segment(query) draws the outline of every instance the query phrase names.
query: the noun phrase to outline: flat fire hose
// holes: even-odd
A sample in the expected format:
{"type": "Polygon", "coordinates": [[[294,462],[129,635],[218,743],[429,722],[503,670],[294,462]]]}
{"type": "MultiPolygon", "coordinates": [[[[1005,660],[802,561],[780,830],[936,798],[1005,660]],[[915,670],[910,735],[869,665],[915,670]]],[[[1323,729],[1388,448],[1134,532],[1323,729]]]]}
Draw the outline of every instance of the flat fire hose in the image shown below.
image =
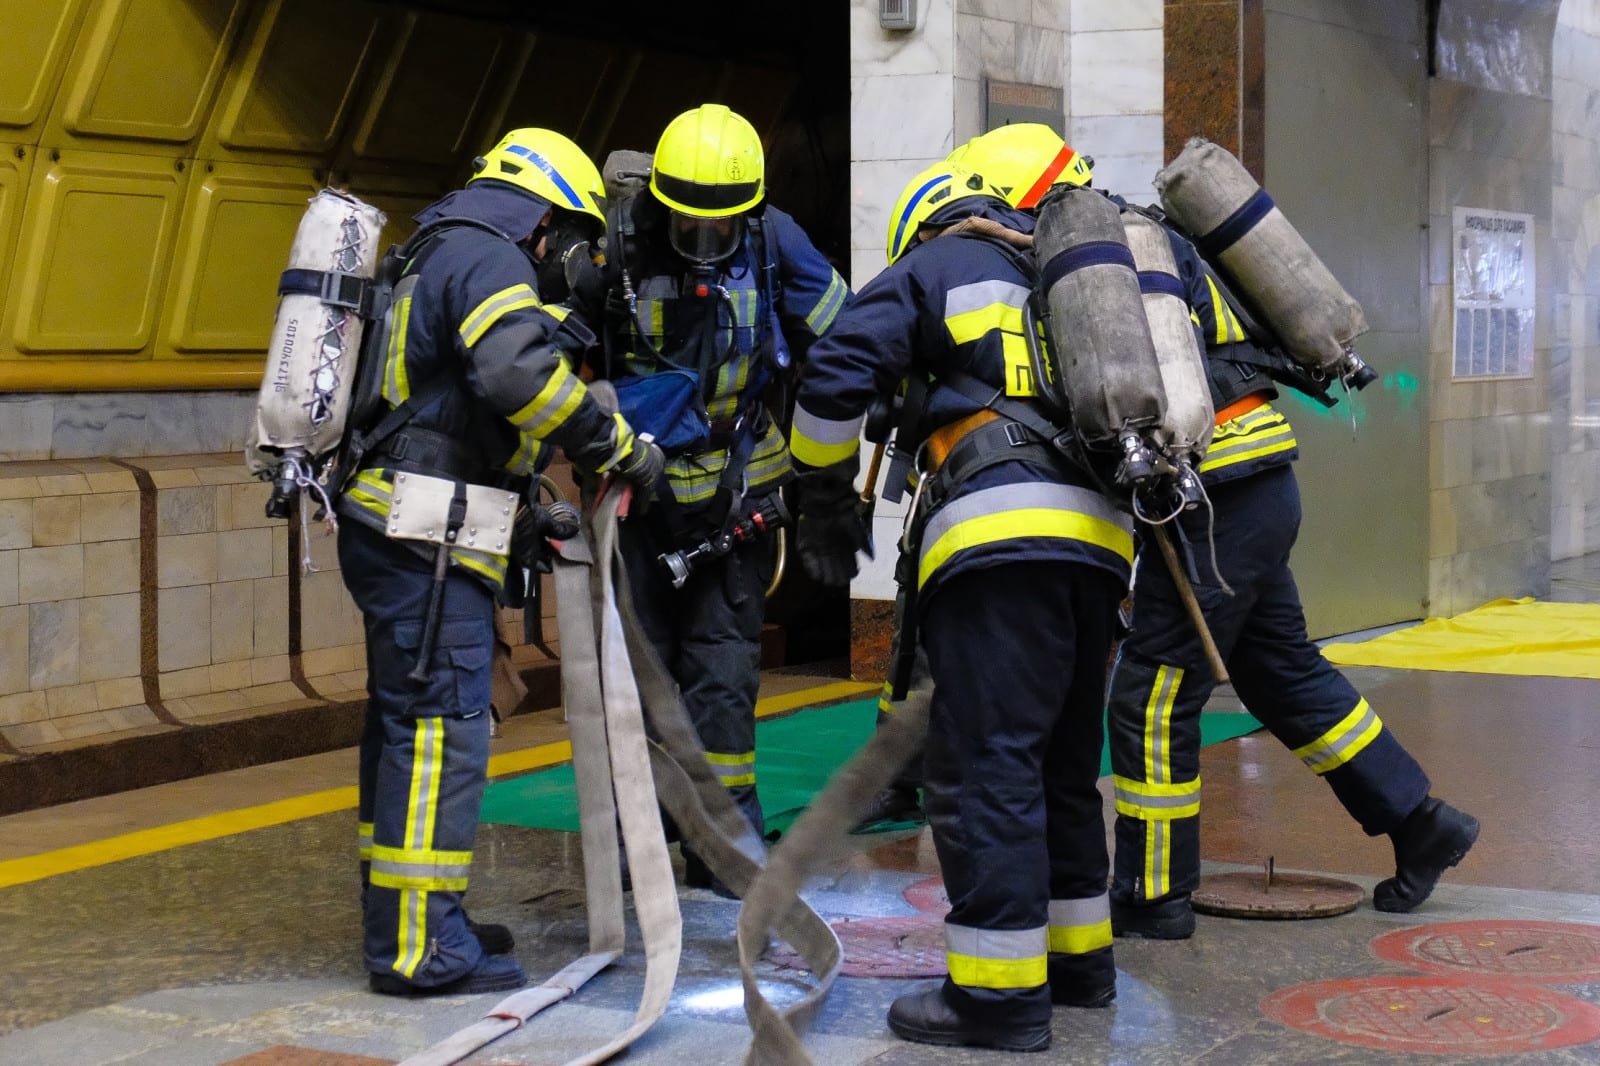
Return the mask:
{"type": "Polygon", "coordinates": [[[629,862],[638,919],[646,949],[645,989],[632,1025],[600,1047],[570,1062],[569,1066],[602,1062],[629,1046],[664,1014],[676,977],[681,947],[681,915],[652,779],[639,695],[616,602],[614,582],[625,581],[619,566],[595,565],[596,557],[608,563],[615,558],[617,516],[627,494],[612,491],[599,499],[590,534],[598,543],[598,553],[592,552],[587,536],[559,543],[555,565],[558,617],[562,637],[562,687],[573,749],[581,822],[590,951],[538,986],[520,991],[499,1002],[483,1019],[404,1061],[401,1066],[450,1066],[517,1028],[545,1008],[573,994],[625,951],[625,927],[617,828],[619,821],[629,862]]]}
{"type": "Polygon", "coordinates": [[[878,791],[888,784],[925,741],[931,691],[914,689],[886,725],[876,730],[869,743],[837,772],[770,853],[766,868],[758,873],[745,895],[739,918],[738,939],[746,1012],[755,1037],[744,1062],[761,1066],[812,1066],[800,1036],[819,1010],[842,964],[842,949],[832,928],[824,924],[820,931],[809,925],[780,933],[808,963],[817,983],[806,995],[779,1012],[761,994],[753,969],[764,948],[769,930],[789,926],[801,888],[814,875],[852,850],[849,831],[878,791]]]}

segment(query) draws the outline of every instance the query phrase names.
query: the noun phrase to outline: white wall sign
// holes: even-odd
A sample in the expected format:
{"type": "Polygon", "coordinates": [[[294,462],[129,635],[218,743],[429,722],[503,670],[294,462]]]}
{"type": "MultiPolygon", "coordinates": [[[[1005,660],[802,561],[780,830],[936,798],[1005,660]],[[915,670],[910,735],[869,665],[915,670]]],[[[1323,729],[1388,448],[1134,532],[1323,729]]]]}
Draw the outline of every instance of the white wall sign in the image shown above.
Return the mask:
{"type": "Polygon", "coordinates": [[[1454,303],[1453,377],[1457,379],[1529,377],[1533,374],[1535,298],[1533,215],[1474,208],[1455,207],[1452,252],[1454,303]]]}

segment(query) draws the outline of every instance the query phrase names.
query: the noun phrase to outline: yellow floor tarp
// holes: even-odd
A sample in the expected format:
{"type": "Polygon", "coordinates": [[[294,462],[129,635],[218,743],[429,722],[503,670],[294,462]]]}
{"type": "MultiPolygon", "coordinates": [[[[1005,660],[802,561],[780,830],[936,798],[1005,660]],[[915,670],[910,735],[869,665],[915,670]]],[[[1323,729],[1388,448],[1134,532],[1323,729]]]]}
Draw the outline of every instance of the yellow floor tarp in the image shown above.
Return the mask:
{"type": "Polygon", "coordinates": [[[1334,664],[1444,671],[1600,679],[1600,604],[1577,604],[1501,599],[1452,618],[1437,618],[1363,642],[1330,644],[1323,647],[1323,655],[1334,664]]]}

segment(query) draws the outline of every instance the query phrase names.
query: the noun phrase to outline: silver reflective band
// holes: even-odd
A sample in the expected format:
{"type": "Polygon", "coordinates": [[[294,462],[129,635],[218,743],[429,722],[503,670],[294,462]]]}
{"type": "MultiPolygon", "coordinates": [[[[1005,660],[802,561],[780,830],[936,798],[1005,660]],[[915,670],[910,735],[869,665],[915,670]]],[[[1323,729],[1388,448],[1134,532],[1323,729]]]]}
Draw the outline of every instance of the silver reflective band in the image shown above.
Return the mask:
{"type": "Polygon", "coordinates": [[[946,295],[945,319],[998,304],[1019,308],[1023,307],[1030,293],[1027,288],[1013,283],[999,280],[991,280],[952,288],[946,295]]]}

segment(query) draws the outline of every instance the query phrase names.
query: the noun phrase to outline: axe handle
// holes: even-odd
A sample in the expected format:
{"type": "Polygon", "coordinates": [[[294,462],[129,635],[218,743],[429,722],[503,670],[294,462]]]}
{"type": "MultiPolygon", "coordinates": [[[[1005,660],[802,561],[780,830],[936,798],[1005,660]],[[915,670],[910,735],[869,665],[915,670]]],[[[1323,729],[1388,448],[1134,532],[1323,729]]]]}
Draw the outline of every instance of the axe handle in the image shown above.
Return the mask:
{"type": "Polygon", "coordinates": [[[1152,525],[1147,527],[1152,537],[1157,543],[1175,586],[1201,641],[1203,649],[1214,676],[1218,684],[1228,684],[1229,678],[1228,673],[1189,580],[1164,525],[1152,525]]]}

